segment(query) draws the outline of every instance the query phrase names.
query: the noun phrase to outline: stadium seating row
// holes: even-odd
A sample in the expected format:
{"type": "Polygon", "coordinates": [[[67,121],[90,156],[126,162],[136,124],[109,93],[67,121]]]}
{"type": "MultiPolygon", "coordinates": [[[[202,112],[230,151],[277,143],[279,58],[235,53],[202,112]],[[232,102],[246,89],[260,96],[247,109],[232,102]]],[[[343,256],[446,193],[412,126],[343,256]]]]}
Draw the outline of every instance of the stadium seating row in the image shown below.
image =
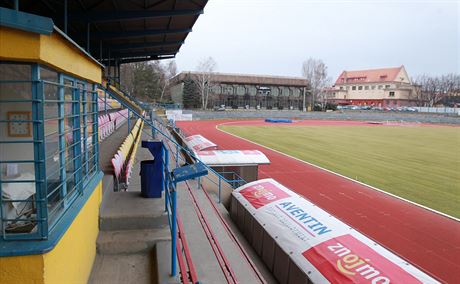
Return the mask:
{"type": "Polygon", "coordinates": [[[117,112],[113,112],[109,114],[104,115],[100,115],[98,118],[99,132],[99,141],[102,141],[109,136],[117,129],[127,121],[128,111],[129,110],[125,109],[117,112]]]}
{"type": "Polygon", "coordinates": [[[132,169],[137,148],[141,138],[141,134],[144,122],[139,118],[130,133],[119,148],[117,152],[111,160],[114,171],[116,185],[118,189],[125,188],[129,185],[129,180],[132,173],[132,169]]]}
{"type": "Polygon", "coordinates": [[[105,109],[105,105],[107,104],[107,108],[108,110],[113,109],[117,109],[121,108],[121,103],[114,99],[108,98],[107,99],[99,97],[98,100],[98,109],[101,111],[105,109]]]}

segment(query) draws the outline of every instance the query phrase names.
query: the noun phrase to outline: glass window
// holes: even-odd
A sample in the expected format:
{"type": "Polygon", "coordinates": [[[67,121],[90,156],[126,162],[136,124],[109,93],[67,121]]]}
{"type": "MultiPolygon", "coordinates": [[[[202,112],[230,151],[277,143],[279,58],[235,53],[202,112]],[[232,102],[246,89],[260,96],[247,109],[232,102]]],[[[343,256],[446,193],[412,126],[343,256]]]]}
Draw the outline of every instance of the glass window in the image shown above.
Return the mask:
{"type": "Polygon", "coordinates": [[[363,86],[358,86],[358,90],[362,90],[363,88],[363,86]]]}
{"type": "Polygon", "coordinates": [[[36,190],[35,154],[34,143],[34,127],[41,125],[33,121],[32,86],[32,66],[27,64],[0,63],[0,142],[0,182],[1,180],[0,193],[3,201],[0,205],[1,214],[0,235],[4,232],[9,236],[19,233],[15,228],[22,227],[25,232],[33,232],[37,223],[34,200],[36,190]],[[22,195],[21,200],[28,201],[13,202],[15,194],[20,191],[22,195]],[[20,219],[25,221],[13,221],[4,219],[20,219]]]}
{"type": "Polygon", "coordinates": [[[356,90],[356,86],[352,86],[352,90],[356,90]]]}
{"type": "Polygon", "coordinates": [[[395,92],[394,91],[390,91],[389,93],[389,97],[394,97],[395,96],[395,92]]]}
{"type": "Polygon", "coordinates": [[[365,88],[365,90],[369,90],[369,86],[365,86],[364,90],[365,88]]]}
{"type": "MultiPolygon", "coordinates": [[[[24,183],[2,183],[1,194],[6,193],[10,187],[19,187],[24,188],[33,187],[32,192],[36,192],[34,188],[42,183],[35,182],[35,170],[38,164],[40,171],[38,177],[44,178],[47,204],[49,229],[54,228],[56,221],[77,196],[75,193],[84,189],[85,182],[97,171],[97,154],[95,145],[97,141],[97,96],[93,89],[93,84],[76,80],[45,67],[22,64],[10,64],[0,63],[0,141],[5,141],[9,143],[0,143],[0,180],[20,180],[24,183]],[[21,117],[21,122],[30,128],[29,134],[18,137],[8,132],[10,113],[20,113],[26,115],[25,120],[21,117]],[[43,129],[44,135],[44,144],[34,142],[38,134],[43,129]],[[32,102],[32,90],[38,90],[35,94],[38,99],[43,98],[43,103],[32,102]],[[43,112],[43,121],[32,122],[32,118],[43,112]],[[39,163],[35,160],[37,155],[43,156],[44,164],[39,163]],[[37,76],[38,82],[32,80],[32,70],[37,76]],[[32,88],[32,81],[36,84],[42,88],[32,88]]],[[[28,212],[29,216],[36,216],[32,199],[29,203],[25,202],[24,212],[28,212]]],[[[12,205],[4,201],[2,211],[5,204],[12,205]]]]}

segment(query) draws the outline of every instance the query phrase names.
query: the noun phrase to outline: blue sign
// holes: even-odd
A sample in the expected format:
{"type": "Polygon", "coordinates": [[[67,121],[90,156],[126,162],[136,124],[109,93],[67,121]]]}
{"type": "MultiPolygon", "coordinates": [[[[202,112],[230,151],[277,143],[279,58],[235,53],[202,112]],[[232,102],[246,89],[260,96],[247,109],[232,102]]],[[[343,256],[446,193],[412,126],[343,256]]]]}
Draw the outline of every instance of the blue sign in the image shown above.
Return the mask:
{"type": "Polygon", "coordinates": [[[200,162],[197,163],[177,168],[173,170],[172,174],[175,181],[175,182],[179,182],[203,176],[208,174],[208,171],[204,164],[200,162]]]}

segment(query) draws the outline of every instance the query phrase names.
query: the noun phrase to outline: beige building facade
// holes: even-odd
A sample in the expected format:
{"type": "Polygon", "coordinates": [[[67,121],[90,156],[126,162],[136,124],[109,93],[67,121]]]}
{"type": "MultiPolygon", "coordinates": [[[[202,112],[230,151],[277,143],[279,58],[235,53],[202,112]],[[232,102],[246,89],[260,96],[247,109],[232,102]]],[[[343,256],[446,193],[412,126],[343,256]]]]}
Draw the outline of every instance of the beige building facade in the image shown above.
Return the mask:
{"type": "Polygon", "coordinates": [[[385,107],[394,107],[415,105],[414,94],[414,87],[403,65],[399,67],[363,70],[357,71],[343,71],[337,79],[334,85],[326,90],[326,95],[327,101],[342,105],[362,105],[385,107]]]}

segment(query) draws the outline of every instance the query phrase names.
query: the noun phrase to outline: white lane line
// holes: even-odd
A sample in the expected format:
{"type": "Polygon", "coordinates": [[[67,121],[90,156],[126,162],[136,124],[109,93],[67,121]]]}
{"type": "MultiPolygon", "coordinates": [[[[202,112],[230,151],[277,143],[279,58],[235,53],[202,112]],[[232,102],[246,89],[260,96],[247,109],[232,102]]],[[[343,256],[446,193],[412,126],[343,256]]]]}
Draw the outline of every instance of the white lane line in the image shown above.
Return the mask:
{"type": "Polygon", "coordinates": [[[271,148],[249,140],[225,131],[218,128],[218,126],[227,124],[231,124],[233,122],[225,122],[227,123],[222,123],[215,126],[217,130],[230,135],[237,138],[241,139],[259,146],[275,152],[309,165],[340,177],[367,187],[374,190],[385,194],[419,207],[429,211],[440,215],[458,222],[460,222],[460,219],[447,214],[428,207],[406,199],[378,188],[353,179],[319,166],[302,160],[300,159],[279,151],[271,148]]]}

